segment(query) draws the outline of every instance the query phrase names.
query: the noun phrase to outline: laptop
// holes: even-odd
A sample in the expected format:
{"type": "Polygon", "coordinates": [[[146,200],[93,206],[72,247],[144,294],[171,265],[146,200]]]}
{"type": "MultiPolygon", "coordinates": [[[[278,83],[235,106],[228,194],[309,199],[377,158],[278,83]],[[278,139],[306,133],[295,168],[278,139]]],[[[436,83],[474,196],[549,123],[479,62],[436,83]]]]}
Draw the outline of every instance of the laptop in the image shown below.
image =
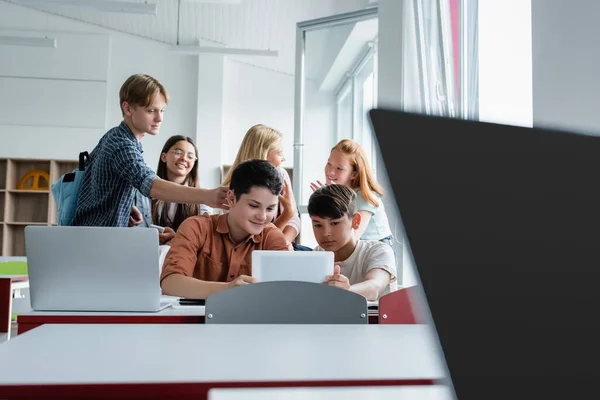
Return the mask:
{"type": "Polygon", "coordinates": [[[300,281],[318,283],[323,283],[328,275],[332,275],[334,266],[334,253],[327,251],[313,251],[309,252],[287,251],[278,251],[256,250],[252,252],[252,275],[258,282],[281,281],[300,281]]]}
{"type": "Polygon", "coordinates": [[[80,311],[131,312],[157,312],[167,307],[170,303],[166,301],[161,302],[160,269],[156,267],[159,259],[158,230],[145,229],[98,227],[43,226],[28,226],[24,229],[30,288],[31,308],[37,311],[80,311]]]}
{"type": "Polygon", "coordinates": [[[600,137],[540,128],[529,128],[429,116],[379,109],[369,113],[393,192],[404,228],[410,250],[443,351],[458,398],[578,398],[596,390],[600,371],[596,367],[600,346],[597,318],[600,299],[600,137]]]}

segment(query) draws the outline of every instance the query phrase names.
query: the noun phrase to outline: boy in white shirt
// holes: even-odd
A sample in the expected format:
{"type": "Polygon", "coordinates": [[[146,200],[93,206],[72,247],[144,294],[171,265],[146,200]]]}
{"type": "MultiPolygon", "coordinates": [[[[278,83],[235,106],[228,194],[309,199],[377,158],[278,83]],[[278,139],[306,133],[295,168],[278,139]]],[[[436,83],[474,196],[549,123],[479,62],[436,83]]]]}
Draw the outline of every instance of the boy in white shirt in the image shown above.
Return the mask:
{"type": "Polygon", "coordinates": [[[353,233],[360,226],[361,216],[356,207],[356,193],[343,185],[333,184],[321,187],[314,192],[309,199],[308,212],[311,218],[315,237],[319,245],[313,250],[318,251],[334,251],[334,275],[327,277],[325,284],[335,286],[361,294],[369,301],[376,301],[383,295],[397,289],[395,258],[392,248],[383,242],[372,240],[358,240],[353,233]]]}

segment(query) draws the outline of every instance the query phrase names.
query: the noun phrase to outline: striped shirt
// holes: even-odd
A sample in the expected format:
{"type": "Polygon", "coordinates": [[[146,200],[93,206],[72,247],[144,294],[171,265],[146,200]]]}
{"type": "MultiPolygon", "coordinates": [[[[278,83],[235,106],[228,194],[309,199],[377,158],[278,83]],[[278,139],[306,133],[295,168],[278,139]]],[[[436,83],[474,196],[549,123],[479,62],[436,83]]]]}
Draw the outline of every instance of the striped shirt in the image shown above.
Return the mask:
{"type": "Polygon", "coordinates": [[[76,214],[72,226],[98,226],[127,227],[136,189],[144,196],[149,197],[153,180],[157,178],[157,174],[146,165],[142,155],[143,151],[142,146],[128,126],[123,122],[118,126],[111,129],[102,137],[90,156],[79,196],[76,214]]]}

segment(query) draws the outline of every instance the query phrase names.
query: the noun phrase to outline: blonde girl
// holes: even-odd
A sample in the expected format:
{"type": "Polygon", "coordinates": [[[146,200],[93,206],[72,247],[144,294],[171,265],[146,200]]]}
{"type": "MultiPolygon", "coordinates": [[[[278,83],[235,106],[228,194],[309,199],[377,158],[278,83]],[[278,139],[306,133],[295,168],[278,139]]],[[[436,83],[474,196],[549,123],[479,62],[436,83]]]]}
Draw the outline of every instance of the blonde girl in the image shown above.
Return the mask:
{"type": "Polygon", "coordinates": [[[293,195],[291,182],[289,175],[285,169],[280,166],[285,160],[283,153],[283,138],[281,133],[270,127],[260,124],[251,127],[245,135],[233,164],[229,170],[222,184],[226,186],[230,184],[232,172],[242,162],[253,159],[267,160],[279,170],[284,180],[284,184],[282,193],[279,197],[279,210],[273,222],[283,233],[288,243],[288,247],[292,249],[294,240],[300,232],[300,220],[293,195]]]}

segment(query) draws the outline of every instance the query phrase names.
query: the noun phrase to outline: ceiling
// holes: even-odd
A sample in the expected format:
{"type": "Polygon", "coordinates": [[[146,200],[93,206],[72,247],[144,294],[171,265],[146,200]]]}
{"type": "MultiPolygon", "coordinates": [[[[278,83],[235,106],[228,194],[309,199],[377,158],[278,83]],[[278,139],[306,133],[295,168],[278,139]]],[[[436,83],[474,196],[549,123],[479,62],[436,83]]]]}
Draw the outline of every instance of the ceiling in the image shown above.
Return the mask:
{"type": "MultiPolygon", "coordinates": [[[[361,9],[374,1],[366,0],[239,0],[237,4],[218,4],[218,0],[181,0],[181,18],[178,22],[178,10],[179,0],[126,0],[130,2],[149,3],[158,3],[158,14],[153,16],[83,10],[71,8],[60,8],[52,5],[44,6],[27,5],[26,7],[34,8],[50,13],[169,44],[194,45],[200,43],[237,48],[278,50],[278,57],[252,56],[228,56],[232,59],[287,74],[294,74],[295,56],[296,22],[314,19],[361,9]]],[[[1,0],[18,4],[20,0],[1,0]]]]}

